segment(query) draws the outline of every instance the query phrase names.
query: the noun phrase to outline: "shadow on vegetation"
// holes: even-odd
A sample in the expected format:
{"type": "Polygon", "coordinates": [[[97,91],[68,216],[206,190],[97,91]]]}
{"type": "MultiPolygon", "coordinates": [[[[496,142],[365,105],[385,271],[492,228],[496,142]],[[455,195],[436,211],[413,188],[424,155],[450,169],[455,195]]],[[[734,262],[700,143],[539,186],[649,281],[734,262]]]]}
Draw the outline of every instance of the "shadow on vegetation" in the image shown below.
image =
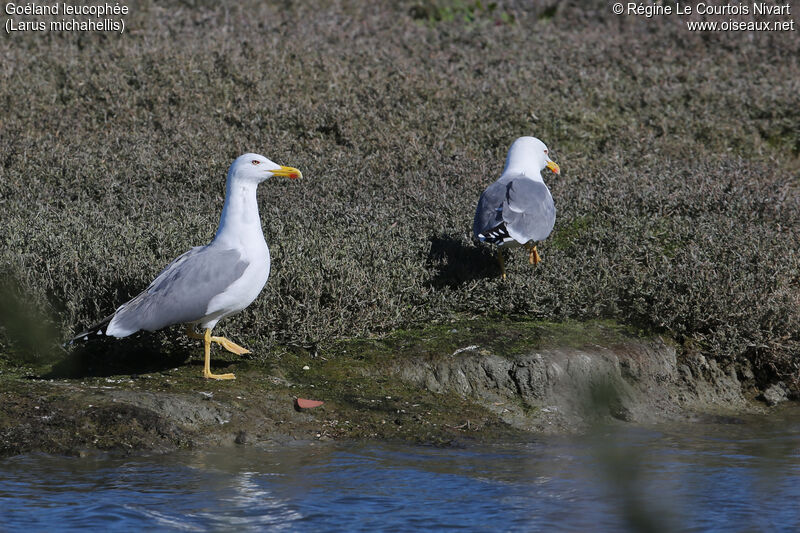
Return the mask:
{"type": "Polygon", "coordinates": [[[489,247],[480,247],[464,243],[463,240],[443,233],[443,235],[432,238],[427,260],[429,264],[436,272],[429,283],[435,289],[441,289],[445,287],[456,288],[469,281],[486,278],[492,278],[500,276],[501,272],[495,256],[489,247]]]}
{"type": "MultiPolygon", "coordinates": [[[[79,340],[75,342],[76,347],[66,356],[41,377],[49,379],[64,378],[104,377],[123,374],[135,374],[159,372],[187,364],[202,364],[202,360],[187,362],[187,358],[191,355],[189,349],[180,347],[168,348],[161,341],[159,335],[143,334],[134,338],[116,339],[101,338],[85,341],[79,340]]],[[[197,354],[202,354],[199,342],[196,348],[197,354]]]]}

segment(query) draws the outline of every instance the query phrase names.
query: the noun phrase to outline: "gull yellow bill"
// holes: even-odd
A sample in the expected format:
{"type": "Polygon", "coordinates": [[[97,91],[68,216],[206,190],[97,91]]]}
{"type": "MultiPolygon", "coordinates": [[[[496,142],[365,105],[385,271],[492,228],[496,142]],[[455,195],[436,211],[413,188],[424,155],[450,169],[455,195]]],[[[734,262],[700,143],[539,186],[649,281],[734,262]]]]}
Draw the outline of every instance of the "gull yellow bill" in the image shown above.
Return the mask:
{"type": "Polygon", "coordinates": [[[297,179],[302,177],[302,172],[296,168],[285,166],[281,166],[280,168],[273,170],[269,171],[275,176],[287,177],[291,179],[297,179]]]}
{"type": "Polygon", "coordinates": [[[546,167],[556,174],[560,174],[560,169],[559,165],[552,161],[548,160],[546,164],[546,167]]]}

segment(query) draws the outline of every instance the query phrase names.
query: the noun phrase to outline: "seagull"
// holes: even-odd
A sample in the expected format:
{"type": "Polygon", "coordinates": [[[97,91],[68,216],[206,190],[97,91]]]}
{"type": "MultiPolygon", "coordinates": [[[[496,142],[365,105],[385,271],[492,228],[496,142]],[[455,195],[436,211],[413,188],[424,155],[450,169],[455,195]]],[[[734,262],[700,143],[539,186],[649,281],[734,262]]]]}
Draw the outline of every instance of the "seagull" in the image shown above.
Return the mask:
{"type": "Polygon", "coordinates": [[[545,167],[560,175],[560,167],[549,158],[547,146],[538,138],[525,136],[516,139],[509,149],[504,169],[500,177],[482,193],[478,202],[473,225],[473,233],[479,241],[498,245],[497,256],[503,279],[507,278],[502,249],[523,246],[529,250],[529,263],[536,265],[541,261],[537,248],[537,243],[547,238],[554,227],[556,211],[551,193],[542,179],[541,172],[545,167]]]}
{"type": "Polygon", "coordinates": [[[270,270],[270,253],[264,237],[258,210],[256,191],[259,184],[274,176],[296,179],[303,176],[297,168],[278,165],[262,155],[247,153],[234,160],[227,173],[226,196],[218,228],[214,238],[208,245],[194,247],[171,262],[142,293],[117,308],[115,312],[73,339],[87,339],[92,335],[106,335],[118,338],[126,337],[140,330],[153,331],[175,324],[186,324],[186,335],[204,342],[204,378],[222,380],[236,379],[233,373],[213,374],[210,367],[210,345],[215,342],[228,351],[240,355],[251,352],[226,338],[211,335],[212,330],[221,319],[243,310],[255,300],[267,282],[270,270]],[[195,327],[199,325],[203,333],[198,333],[195,327]]]}

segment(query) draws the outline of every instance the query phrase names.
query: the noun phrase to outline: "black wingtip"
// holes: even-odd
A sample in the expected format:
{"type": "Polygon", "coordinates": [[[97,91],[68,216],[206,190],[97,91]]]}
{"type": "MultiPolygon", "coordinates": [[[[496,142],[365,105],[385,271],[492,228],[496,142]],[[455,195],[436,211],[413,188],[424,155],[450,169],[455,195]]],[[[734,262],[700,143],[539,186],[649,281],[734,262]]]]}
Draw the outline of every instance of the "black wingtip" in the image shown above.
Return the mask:
{"type": "Polygon", "coordinates": [[[503,223],[485,232],[477,234],[477,237],[480,241],[500,245],[512,239],[506,227],[505,223],[503,223]]]}
{"type": "Polygon", "coordinates": [[[77,340],[87,341],[94,337],[104,336],[106,333],[106,327],[114,317],[113,313],[99,322],[93,325],[86,330],[75,336],[62,345],[65,347],[72,344],[77,340]]]}

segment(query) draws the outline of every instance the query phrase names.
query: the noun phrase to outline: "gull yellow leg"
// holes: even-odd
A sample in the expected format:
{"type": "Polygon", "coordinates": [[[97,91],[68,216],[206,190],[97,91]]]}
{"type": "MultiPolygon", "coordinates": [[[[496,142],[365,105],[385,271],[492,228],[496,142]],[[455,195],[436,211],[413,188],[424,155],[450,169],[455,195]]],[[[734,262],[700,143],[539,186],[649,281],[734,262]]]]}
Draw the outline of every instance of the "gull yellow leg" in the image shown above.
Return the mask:
{"type": "Polygon", "coordinates": [[[527,245],[529,252],[529,263],[535,266],[541,262],[541,258],[538,252],[536,245],[527,245]]]}
{"type": "Polygon", "coordinates": [[[532,253],[532,264],[535,266],[539,264],[542,260],[539,254],[536,246],[533,246],[532,253]]]}
{"type": "Polygon", "coordinates": [[[506,274],[503,254],[502,249],[498,248],[497,253],[497,258],[501,271],[502,275],[502,279],[505,280],[506,278],[506,274]]]}
{"type": "Polygon", "coordinates": [[[216,375],[211,372],[210,367],[210,344],[213,342],[219,344],[225,349],[238,355],[250,353],[246,348],[240,346],[224,337],[210,336],[211,329],[206,329],[204,334],[197,333],[192,326],[187,326],[185,332],[190,338],[198,339],[204,341],[205,354],[204,369],[204,377],[212,379],[235,379],[234,374],[228,374],[216,375]]]}
{"type": "MultiPolygon", "coordinates": [[[[224,337],[210,336],[210,341],[218,344],[228,351],[238,355],[242,355],[252,353],[245,348],[224,337]]],[[[185,333],[191,338],[202,340],[204,340],[205,336],[196,332],[192,326],[187,326],[185,333]]]]}
{"type": "Polygon", "coordinates": [[[208,379],[228,380],[235,379],[235,375],[231,373],[223,374],[212,374],[210,367],[210,348],[213,337],[211,337],[211,328],[206,328],[203,336],[204,344],[204,353],[205,357],[204,362],[203,376],[208,379]]]}

